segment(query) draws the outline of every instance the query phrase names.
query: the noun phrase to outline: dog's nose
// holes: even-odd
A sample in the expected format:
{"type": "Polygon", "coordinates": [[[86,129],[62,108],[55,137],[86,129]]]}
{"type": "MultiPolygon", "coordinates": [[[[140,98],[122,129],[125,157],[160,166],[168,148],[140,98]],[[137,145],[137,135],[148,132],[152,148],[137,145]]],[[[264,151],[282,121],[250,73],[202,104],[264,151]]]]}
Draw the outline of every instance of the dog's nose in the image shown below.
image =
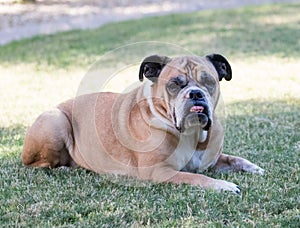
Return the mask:
{"type": "Polygon", "coordinates": [[[189,94],[189,98],[193,100],[198,100],[204,97],[204,96],[201,90],[191,90],[189,94]]]}

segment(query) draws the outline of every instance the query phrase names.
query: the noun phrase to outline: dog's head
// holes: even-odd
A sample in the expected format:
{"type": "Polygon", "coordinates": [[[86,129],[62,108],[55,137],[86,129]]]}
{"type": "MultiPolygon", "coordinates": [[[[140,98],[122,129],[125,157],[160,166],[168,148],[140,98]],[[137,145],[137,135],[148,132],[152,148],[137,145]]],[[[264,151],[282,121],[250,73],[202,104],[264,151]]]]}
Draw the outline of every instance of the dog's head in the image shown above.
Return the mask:
{"type": "Polygon", "coordinates": [[[174,124],[177,129],[182,132],[195,125],[199,126],[204,130],[209,130],[213,122],[213,114],[219,99],[220,90],[219,83],[223,78],[228,81],[232,79],[232,74],[231,67],[226,58],[218,54],[212,54],[204,57],[192,56],[187,56],[172,58],[155,55],[145,58],[140,67],[139,79],[142,81],[144,76],[153,82],[152,89],[152,97],[159,101],[155,103],[156,108],[160,110],[159,112],[166,115],[174,124]]]}

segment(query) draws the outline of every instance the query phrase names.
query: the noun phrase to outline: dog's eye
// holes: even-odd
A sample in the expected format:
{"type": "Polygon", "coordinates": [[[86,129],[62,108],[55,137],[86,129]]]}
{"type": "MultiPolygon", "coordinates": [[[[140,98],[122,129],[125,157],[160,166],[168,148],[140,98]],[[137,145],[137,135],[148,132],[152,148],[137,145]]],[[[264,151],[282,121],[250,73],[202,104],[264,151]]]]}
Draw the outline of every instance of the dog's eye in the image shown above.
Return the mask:
{"type": "Polygon", "coordinates": [[[209,93],[213,93],[215,89],[216,83],[215,79],[209,74],[205,72],[201,72],[200,81],[202,85],[206,87],[209,93]]]}
{"type": "Polygon", "coordinates": [[[175,78],[172,78],[167,84],[167,90],[170,92],[168,93],[174,94],[178,93],[181,89],[185,87],[188,83],[185,76],[179,76],[175,78]]]}

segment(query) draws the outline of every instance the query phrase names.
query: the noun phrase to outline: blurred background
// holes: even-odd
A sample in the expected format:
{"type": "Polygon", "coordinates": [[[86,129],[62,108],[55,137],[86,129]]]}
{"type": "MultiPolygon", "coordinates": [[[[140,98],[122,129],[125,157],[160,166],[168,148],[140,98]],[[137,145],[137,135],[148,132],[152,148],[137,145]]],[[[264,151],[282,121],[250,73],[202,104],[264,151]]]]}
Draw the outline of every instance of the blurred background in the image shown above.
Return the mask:
{"type": "Polygon", "coordinates": [[[61,31],[65,31],[73,29],[80,29],[95,28],[108,22],[132,19],[137,19],[149,16],[170,14],[171,13],[188,12],[211,9],[220,9],[235,8],[250,5],[257,5],[275,3],[299,2],[299,0],[207,0],[188,0],[184,1],[178,0],[90,0],[0,0],[0,45],[5,44],[11,41],[29,37],[40,34],[49,34],[61,31]]]}

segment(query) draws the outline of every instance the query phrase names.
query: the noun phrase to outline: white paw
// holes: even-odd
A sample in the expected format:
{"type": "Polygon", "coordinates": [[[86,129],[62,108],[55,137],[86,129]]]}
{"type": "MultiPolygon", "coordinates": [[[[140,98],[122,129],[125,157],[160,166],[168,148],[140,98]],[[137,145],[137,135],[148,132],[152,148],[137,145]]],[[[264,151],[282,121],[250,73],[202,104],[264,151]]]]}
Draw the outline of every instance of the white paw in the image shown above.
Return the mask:
{"type": "Polygon", "coordinates": [[[264,175],[265,171],[265,170],[256,165],[252,163],[251,163],[247,165],[246,164],[243,168],[243,171],[250,172],[255,174],[264,175]]]}
{"type": "Polygon", "coordinates": [[[256,173],[260,175],[264,175],[265,171],[265,170],[259,167],[257,167],[257,169],[252,172],[255,173],[256,173]]]}
{"type": "Polygon", "coordinates": [[[226,181],[222,180],[216,180],[216,182],[213,187],[216,191],[220,192],[221,191],[230,191],[236,194],[240,194],[241,192],[241,190],[239,186],[231,182],[226,181]]]}

